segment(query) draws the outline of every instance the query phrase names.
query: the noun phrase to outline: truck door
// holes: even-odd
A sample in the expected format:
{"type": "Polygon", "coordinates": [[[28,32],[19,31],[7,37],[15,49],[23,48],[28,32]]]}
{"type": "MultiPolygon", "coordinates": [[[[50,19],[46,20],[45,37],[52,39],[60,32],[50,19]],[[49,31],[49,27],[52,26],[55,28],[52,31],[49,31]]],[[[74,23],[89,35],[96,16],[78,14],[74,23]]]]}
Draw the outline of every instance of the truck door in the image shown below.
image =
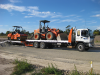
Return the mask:
{"type": "Polygon", "coordinates": [[[77,30],[76,33],[76,41],[80,41],[81,35],[80,30],[77,30]]]}

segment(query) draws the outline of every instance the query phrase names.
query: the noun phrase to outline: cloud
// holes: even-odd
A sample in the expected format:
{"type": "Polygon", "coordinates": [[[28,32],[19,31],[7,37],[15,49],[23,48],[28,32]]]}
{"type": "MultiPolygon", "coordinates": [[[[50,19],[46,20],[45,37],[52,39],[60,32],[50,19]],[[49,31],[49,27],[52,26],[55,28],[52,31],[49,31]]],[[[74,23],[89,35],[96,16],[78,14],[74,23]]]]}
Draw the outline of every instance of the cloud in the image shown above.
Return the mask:
{"type": "Polygon", "coordinates": [[[22,1],[16,0],[8,0],[12,3],[15,3],[20,2],[22,1]]]}
{"type": "Polygon", "coordinates": [[[100,26],[99,26],[96,28],[100,30],[100,26]]]}
{"type": "Polygon", "coordinates": [[[50,21],[53,22],[60,20],[58,19],[55,19],[53,20],[50,21]]]}
{"type": "MultiPolygon", "coordinates": [[[[28,18],[36,16],[36,17],[40,17],[45,18],[49,16],[54,17],[52,18],[59,16],[57,15],[53,12],[53,13],[49,11],[42,11],[42,12],[38,10],[40,9],[36,6],[27,6],[29,7],[22,6],[18,6],[11,4],[0,4],[0,9],[4,9],[9,11],[10,12],[14,11],[18,11],[23,13],[28,12],[28,15],[25,16],[25,18],[28,18]]],[[[61,15],[60,14],[60,16],[61,16],[61,15]]]]}
{"type": "Polygon", "coordinates": [[[62,15],[53,15],[51,18],[63,17],[62,15]]]}
{"type": "Polygon", "coordinates": [[[82,10],[79,12],[84,12],[86,10],[82,10]]]}
{"type": "Polygon", "coordinates": [[[10,4],[0,4],[0,8],[3,9],[10,11],[14,10],[17,11],[21,12],[26,11],[28,10],[23,6],[17,6],[10,4]]]}
{"type": "Polygon", "coordinates": [[[97,15],[93,15],[90,17],[100,17],[100,14],[95,14],[97,15]]]}
{"type": "Polygon", "coordinates": [[[4,26],[2,25],[0,25],[0,26],[4,26]]]}

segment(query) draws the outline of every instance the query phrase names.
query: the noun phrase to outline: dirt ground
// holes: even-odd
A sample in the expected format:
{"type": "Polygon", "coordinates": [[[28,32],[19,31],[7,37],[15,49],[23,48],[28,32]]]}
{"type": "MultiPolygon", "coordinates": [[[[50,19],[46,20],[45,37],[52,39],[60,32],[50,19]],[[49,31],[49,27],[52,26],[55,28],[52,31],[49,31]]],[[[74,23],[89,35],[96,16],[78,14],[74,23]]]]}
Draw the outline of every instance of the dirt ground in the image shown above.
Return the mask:
{"type": "Polygon", "coordinates": [[[15,66],[12,62],[13,62],[13,60],[9,59],[2,58],[0,55],[0,75],[10,75],[12,73],[13,69],[14,65],[15,66]]]}

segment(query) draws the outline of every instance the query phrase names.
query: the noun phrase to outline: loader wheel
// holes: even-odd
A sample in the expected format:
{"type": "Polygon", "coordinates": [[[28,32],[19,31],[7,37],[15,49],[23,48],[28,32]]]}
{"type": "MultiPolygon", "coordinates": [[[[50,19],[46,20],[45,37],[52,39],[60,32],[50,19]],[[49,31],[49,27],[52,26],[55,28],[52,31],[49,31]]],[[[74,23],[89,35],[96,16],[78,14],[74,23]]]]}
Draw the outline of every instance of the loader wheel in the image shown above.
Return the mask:
{"type": "Polygon", "coordinates": [[[49,40],[53,40],[54,36],[55,35],[51,32],[48,32],[46,35],[46,39],[49,40]]]}
{"type": "Polygon", "coordinates": [[[83,43],[79,43],[77,46],[77,50],[81,51],[81,52],[85,50],[85,47],[83,43]]]}
{"type": "Polygon", "coordinates": [[[34,42],[34,46],[35,48],[39,48],[39,43],[38,42],[34,42]]]}
{"type": "Polygon", "coordinates": [[[17,37],[17,40],[20,41],[20,37],[17,37]]]}
{"type": "Polygon", "coordinates": [[[35,40],[39,40],[40,38],[40,34],[39,33],[35,33],[34,36],[34,37],[35,40]]]}
{"type": "Polygon", "coordinates": [[[8,37],[8,40],[11,40],[11,37],[8,37]]]}
{"type": "Polygon", "coordinates": [[[45,49],[46,47],[46,43],[42,42],[40,44],[40,48],[45,49]]]}

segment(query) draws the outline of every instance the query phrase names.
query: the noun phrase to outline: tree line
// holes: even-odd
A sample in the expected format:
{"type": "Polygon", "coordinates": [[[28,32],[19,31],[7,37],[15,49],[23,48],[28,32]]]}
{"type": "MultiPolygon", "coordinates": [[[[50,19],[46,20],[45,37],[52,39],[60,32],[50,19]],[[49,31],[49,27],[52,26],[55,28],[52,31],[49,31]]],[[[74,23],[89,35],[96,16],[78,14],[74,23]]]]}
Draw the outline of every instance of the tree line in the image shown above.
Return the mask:
{"type": "MultiPolygon", "coordinates": [[[[65,30],[66,31],[64,31],[60,29],[59,28],[59,33],[66,33],[68,36],[71,28],[71,27],[72,26],[68,25],[65,30]]],[[[22,31],[20,31],[28,35],[29,36],[35,33],[33,32],[29,33],[31,32],[24,30],[22,31]]],[[[96,35],[100,35],[100,30],[97,30],[97,29],[93,31],[93,34],[96,35]]],[[[7,35],[13,31],[6,31],[6,33],[1,32],[0,35],[2,36],[7,35]]]]}

